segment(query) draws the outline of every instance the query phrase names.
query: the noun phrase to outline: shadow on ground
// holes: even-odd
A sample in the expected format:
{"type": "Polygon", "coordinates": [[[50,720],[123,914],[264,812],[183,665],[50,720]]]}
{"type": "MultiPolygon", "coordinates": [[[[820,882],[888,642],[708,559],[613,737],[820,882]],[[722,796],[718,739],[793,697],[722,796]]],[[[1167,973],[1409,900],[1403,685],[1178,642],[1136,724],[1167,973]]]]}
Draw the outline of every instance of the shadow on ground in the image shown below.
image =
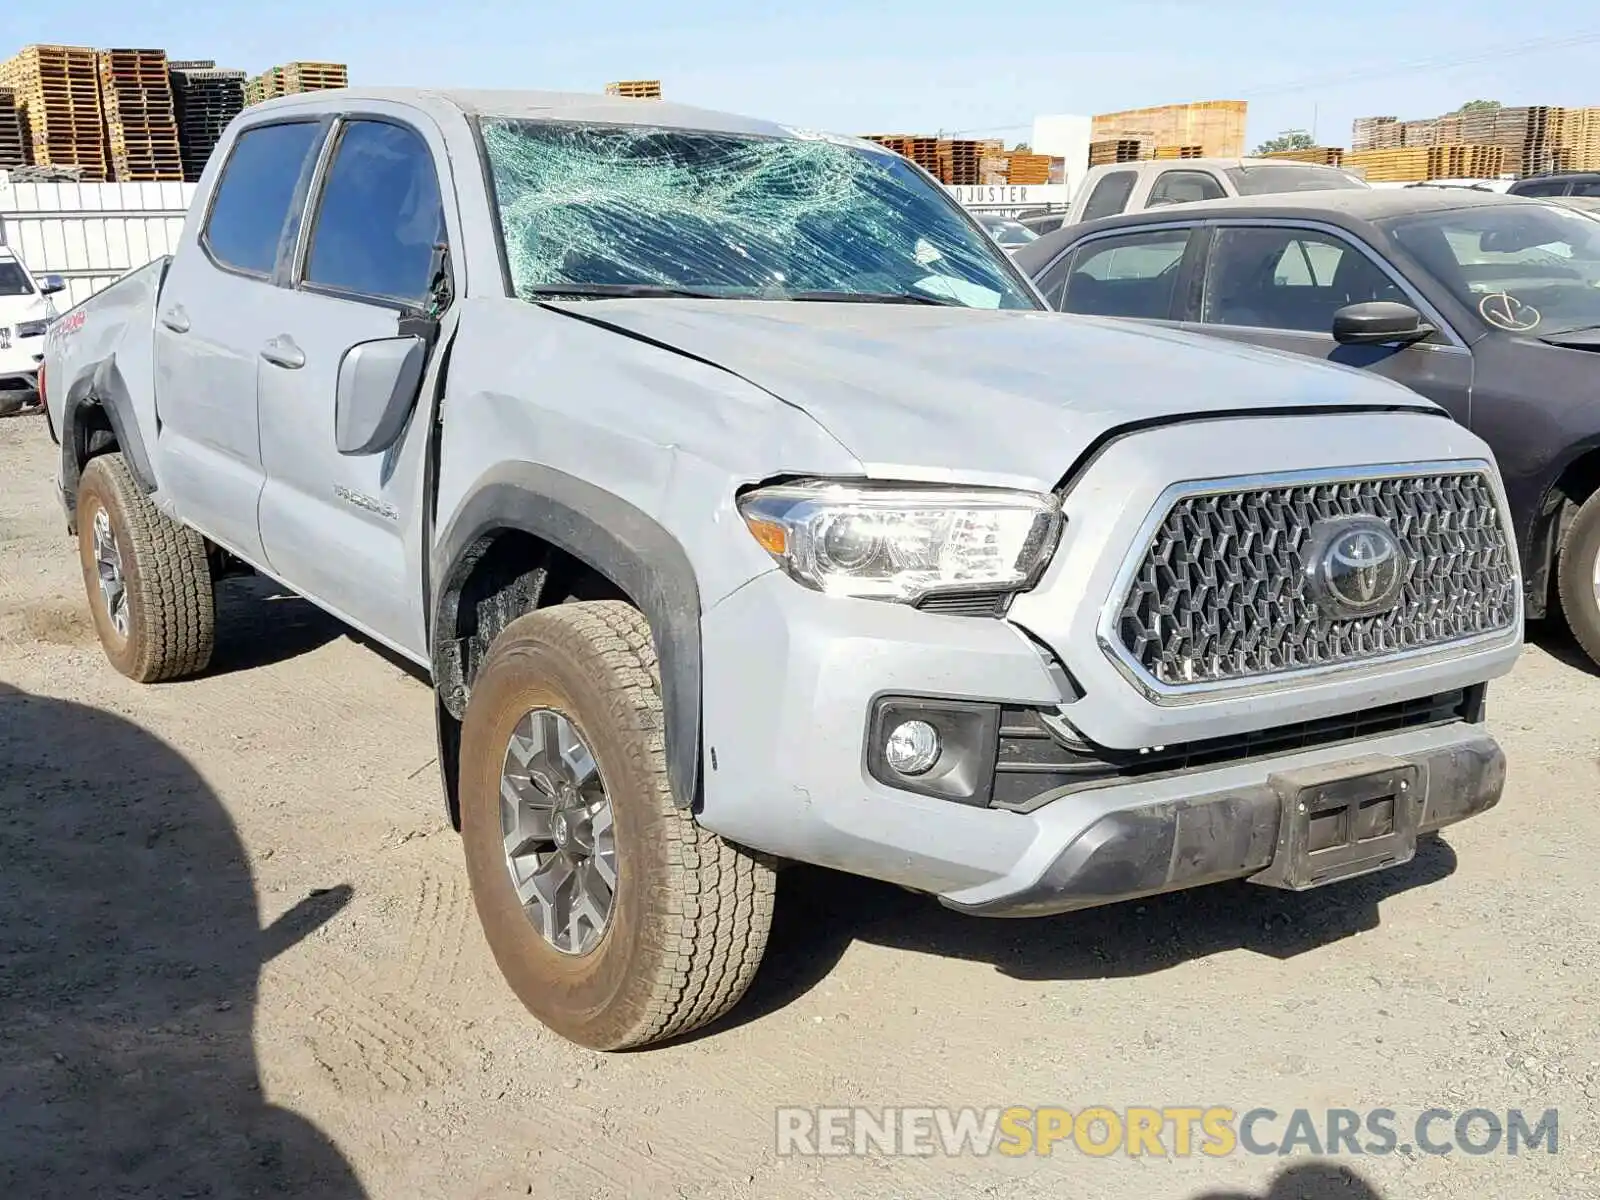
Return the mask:
{"type": "Polygon", "coordinates": [[[1383,1200],[1382,1194],[1349,1168],[1326,1163],[1312,1163],[1288,1168],[1277,1176],[1264,1194],[1256,1195],[1239,1192],[1208,1192],[1195,1196],[1192,1200],[1383,1200]]]}
{"type": "Polygon", "coordinates": [[[1200,957],[1241,949],[1280,959],[1292,958],[1379,926],[1381,902],[1393,895],[1442,880],[1456,870],[1455,852],[1438,836],[1424,836],[1410,864],[1301,894],[1240,882],[1223,884],[1054,917],[1011,920],[966,916],[943,908],[935,900],[861,878],[799,865],[780,873],[774,926],[764,963],[747,997],[718,1028],[741,1024],[785,1007],[825,978],[856,939],[901,950],[988,963],[1012,978],[1034,981],[1085,980],[1153,974],[1200,957]]]}
{"type": "Polygon", "coordinates": [[[1525,639],[1527,643],[1537,646],[1568,667],[1589,675],[1600,675],[1600,669],[1578,643],[1561,617],[1557,616],[1537,621],[1528,621],[1525,630],[1525,639]]]}
{"type": "Polygon", "coordinates": [[[333,916],[351,897],[345,885],[314,894],[263,931],[243,846],[219,800],[181,755],[143,730],[109,713],[0,686],[0,1195],[37,1200],[124,1195],[226,1199],[268,1195],[337,1200],[365,1195],[351,1168],[329,1140],[300,1116],[262,1101],[252,1037],[259,968],[333,916]]]}

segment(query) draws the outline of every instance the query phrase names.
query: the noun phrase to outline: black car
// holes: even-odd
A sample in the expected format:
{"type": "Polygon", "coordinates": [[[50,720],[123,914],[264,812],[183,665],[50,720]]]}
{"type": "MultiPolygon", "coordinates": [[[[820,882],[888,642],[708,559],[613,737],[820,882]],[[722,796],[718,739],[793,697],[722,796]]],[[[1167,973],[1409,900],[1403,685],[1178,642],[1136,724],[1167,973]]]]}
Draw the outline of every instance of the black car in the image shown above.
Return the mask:
{"type": "Polygon", "coordinates": [[[1490,444],[1504,476],[1524,569],[1530,618],[1559,609],[1590,656],[1600,664],[1600,221],[1567,206],[1464,189],[1410,188],[1255,196],[1194,203],[1070,226],[1020,249],[1013,258],[1035,281],[1053,307],[1071,313],[1138,319],[1316,357],[1383,374],[1429,397],[1490,444]]]}
{"type": "Polygon", "coordinates": [[[1600,172],[1577,172],[1535,176],[1515,181],[1507,189],[1507,194],[1529,197],[1600,196],[1600,172]]]}

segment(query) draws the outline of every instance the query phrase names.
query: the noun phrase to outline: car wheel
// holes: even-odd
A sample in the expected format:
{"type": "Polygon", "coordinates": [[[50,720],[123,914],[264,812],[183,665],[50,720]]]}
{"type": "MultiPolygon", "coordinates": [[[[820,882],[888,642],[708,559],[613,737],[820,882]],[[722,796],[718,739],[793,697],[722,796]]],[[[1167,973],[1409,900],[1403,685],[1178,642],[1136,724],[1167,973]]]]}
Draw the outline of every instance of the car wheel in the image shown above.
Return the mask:
{"type": "Polygon", "coordinates": [[[607,601],[562,604],[515,619],[495,640],[474,683],[463,724],[460,760],[461,821],[466,863],[477,912],[501,972],[523,1004],[551,1030],[593,1049],[616,1050],[660,1041],[705,1025],[728,1011],[743,996],[761,960],[771,922],[775,873],[763,859],[708,832],[672,800],[665,761],[661,696],[655,650],[644,616],[626,603],[607,601]]]}
{"type": "Polygon", "coordinates": [[[1582,505],[1569,525],[1561,544],[1557,567],[1558,585],[1562,614],[1576,639],[1591,659],[1600,666],[1600,492],[1596,492],[1582,505]]]}
{"type": "Polygon", "coordinates": [[[95,627],[107,657],[119,672],[139,682],[158,682],[197,673],[208,666],[215,642],[215,612],[213,586],[203,537],[161,513],[136,482],[121,453],[97,456],[85,467],[78,488],[77,525],[81,567],[95,627]]]}

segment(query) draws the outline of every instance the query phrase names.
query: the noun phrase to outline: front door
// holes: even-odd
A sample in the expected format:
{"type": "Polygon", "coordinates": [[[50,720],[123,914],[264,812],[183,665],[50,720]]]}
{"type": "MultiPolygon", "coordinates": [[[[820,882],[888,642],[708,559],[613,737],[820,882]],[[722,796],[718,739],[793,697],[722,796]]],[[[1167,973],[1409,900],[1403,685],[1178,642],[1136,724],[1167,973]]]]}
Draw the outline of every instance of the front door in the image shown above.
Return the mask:
{"type": "Polygon", "coordinates": [[[1421,301],[1354,241],[1332,231],[1289,225],[1224,225],[1214,229],[1197,320],[1185,327],[1214,336],[1281,349],[1373,372],[1399,382],[1438,403],[1464,424],[1468,420],[1472,372],[1471,353],[1442,330],[1414,345],[1345,346],[1335,341],[1331,333],[1334,312],[1348,304],[1391,300],[1421,309],[1421,301]]]}
{"type": "Polygon", "coordinates": [[[294,286],[279,293],[262,328],[271,343],[261,346],[261,448],[266,481],[260,504],[260,528],[272,573],[384,642],[418,659],[426,658],[418,503],[428,430],[414,415],[394,445],[383,452],[357,456],[340,454],[334,433],[340,361],[355,344],[396,336],[402,312],[428,305],[435,245],[446,237],[434,152],[417,128],[396,120],[350,119],[335,129],[333,153],[313,191],[314,205],[294,274],[294,286]]]}
{"type": "Polygon", "coordinates": [[[162,487],[175,503],[178,515],[245,559],[260,565],[263,552],[256,516],[263,480],[257,413],[261,307],[283,292],[272,282],[281,247],[290,230],[307,169],[323,130],[315,119],[257,125],[244,130],[232,145],[203,224],[186,229],[159,296],[154,333],[155,386],[160,423],[154,451],[162,487]]]}

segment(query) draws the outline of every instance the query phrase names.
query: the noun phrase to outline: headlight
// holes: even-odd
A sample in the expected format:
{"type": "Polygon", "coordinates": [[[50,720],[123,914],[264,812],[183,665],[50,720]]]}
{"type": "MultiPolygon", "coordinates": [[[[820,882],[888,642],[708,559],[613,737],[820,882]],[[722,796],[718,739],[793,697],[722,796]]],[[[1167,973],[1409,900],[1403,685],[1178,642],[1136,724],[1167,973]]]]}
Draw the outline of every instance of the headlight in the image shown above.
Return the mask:
{"type": "Polygon", "coordinates": [[[757,489],[743,496],[737,505],[752,534],[789,575],[804,585],[829,594],[916,603],[929,594],[957,591],[1011,591],[1030,585],[1054,550],[1061,522],[1058,501],[1051,495],[993,489],[954,489],[938,487],[850,485],[810,482],[757,489]]]}
{"type": "Polygon", "coordinates": [[[33,337],[42,336],[46,333],[49,323],[46,319],[22,322],[15,326],[16,335],[19,339],[33,337]]]}

